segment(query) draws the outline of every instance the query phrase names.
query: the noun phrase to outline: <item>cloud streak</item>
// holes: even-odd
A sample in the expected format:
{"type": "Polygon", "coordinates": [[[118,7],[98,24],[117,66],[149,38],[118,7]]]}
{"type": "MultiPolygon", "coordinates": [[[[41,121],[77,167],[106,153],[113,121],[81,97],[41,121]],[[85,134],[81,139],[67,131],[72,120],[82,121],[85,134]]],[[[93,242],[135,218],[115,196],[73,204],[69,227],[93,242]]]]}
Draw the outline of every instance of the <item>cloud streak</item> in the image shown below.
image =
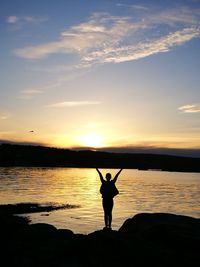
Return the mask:
{"type": "Polygon", "coordinates": [[[10,25],[12,25],[13,28],[17,30],[21,29],[23,26],[28,25],[37,25],[42,23],[48,21],[48,17],[43,16],[21,16],[11,15],[6,18],[6,22],[10,25]]]}
{"type": "Polygon", "coordinates": [[[16,16],[10,16],[8,17],[7,17],[6,21],[8,22],[6,23],[12,24],[16,24],[19,20],[20,19],[16,16]]]}
{"type": "Polygon", "coordinates": [[[11,116],[11,114],[7,112],[1,111],[0,112],[0,120],[6,120],[10,118],[11,116]]]}
{"type": "Polygon", "coordinates": [[[103,51],[93,52],[82,60],[90,62],[95,62],[100,61],[100,63],[106,63],[113,62],[117,63],[122,62],[135,60],[149,56],[155,54],[162,52],[168,52],[172,47],[180,45],[194,38],[199,36],[200,32],[200,28],[187,28],[180,31],[177,31],[166,36],[150,42],[139,43],[138,45],[131,45],[118,48],[115,49],[111,48],[104,49],[103,51]]]}
{"type": "Polygon", "coordinates": [[[44,44],[36,46],[31,46],[23,48],[17,49],[14,51],[16,55],[29,59],[37,59],[42,58],[55,53],[73,53],[81,55],[79,56],[85,55],[92,50],[98,49],[102,49],[102,47],[113,46],[126,36],[131,28],[135,27],[129,22],[129,18],[125,17],[117,17],[106,14],[100,14],[94,14],[89,21],[72,27],[69,29],[61,33],[60,39],[57,41],[44,44]]]}
{"type": "Polygon", "coordinates": [[[21,99],[31,99],[35,97],[36,95],[44,93],[43,92],[42,90],[34,89],[26,89],[28,90],[24,90],[20,91],[20,95],[16,98],[21,99]]]}
{"type": "Polygon", "coordinates": [[[102,103],[103,102],[97,101],[64,101],[66,102],[61,102],[53,104],[48,105],[45,107],[60,108],[72,107],[83,106],[94,105],[98,105],[102,103]]]}
{"type": "Polygon", "coordinates": [[[200,12],[184,7],[179,9],[151,12],[145,8],[145,16],[134,17],[128,16],[113,16],[107,13],[94,13],[89,20],[78,25],[73,26],[62,32],[59,39],[55,41],[38,45],[15,49],[14,53],[18,56],[28,59],[38,59],[46,57],[53,54],[74,54],[79,56],[79,62],[76,66],[89,68],[95,64],[116,63],[135,60],[162,52],[166,52],[177,46],[189,41],[200,36],[200,29],[199,20],[200,12]]]}
{"type": "Polygon", "coordinates": [[[187,104],[189,105],[185,105],[178,108],[178,110],[179,110],[184,113],[200,113],[200,104],[187,104]]]}
{"type": "Polygon", "coordinates": [[[116,6],[121,7],[127,8],[130,9],[134,9],[140,11],[145,11],[149,9],[147,6],[141,5],[130,5],[132,4],[128,5],[130,4],[117,3],[116,6]]]}
{"type": "Polygon", "coordinates": [[[5,114],[0,114],[0,120],[7,120],[10,116],[5,114]]]}

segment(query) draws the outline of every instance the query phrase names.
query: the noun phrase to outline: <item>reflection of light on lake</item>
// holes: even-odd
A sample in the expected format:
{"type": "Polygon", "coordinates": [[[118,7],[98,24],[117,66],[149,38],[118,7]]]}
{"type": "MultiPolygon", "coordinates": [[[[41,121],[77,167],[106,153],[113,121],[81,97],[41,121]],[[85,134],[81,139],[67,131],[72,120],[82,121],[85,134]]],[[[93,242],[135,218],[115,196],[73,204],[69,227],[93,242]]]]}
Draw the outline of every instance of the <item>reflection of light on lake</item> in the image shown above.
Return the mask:
{"type": "MultiPolygon", "coordinates": [[[[52,202],[63,204],[70,203],[68,204],[80,205],[80,208],[59,210],[48,213],[50,216],[42,216],[38,213],[29,215],[34,222],[44,222],[53,224],[59,228],[69,228],[76,232],[87,233],[99,229],[103,227],[103,213],[101,203],[101,196],[99,192],[100,184],[99,177],[95,169],[69,168],[0,168],[1,181],[0,186],[0,203],[35,202],[43,203],[52,202]]],[[[123,170],[117,182],[117,186],[120,193],[115,199],[115,203],[113,213],[113,229],[118,229],[126,218],[131,217],[137,213],[146,212],[168,212],[193,216],[200,217],[200,201],[199,197],[200,193],[200,183],[199,174],[191,173],[184,173],[152,171],[123,170]]],[[[101,169],[103,176],[109,171],[113,177],[118,170],[111,170],[101,169]]]]}

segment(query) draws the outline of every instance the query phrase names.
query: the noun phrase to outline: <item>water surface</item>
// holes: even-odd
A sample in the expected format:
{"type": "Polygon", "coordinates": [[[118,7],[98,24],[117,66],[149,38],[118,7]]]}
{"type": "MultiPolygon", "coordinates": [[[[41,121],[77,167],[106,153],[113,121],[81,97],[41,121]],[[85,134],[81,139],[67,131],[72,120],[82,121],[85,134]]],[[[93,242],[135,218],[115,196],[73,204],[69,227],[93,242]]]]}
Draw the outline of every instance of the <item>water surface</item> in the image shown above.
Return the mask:
{"type": "MultiPolygon", "coordinates": [[[[59,210],[48,213],[39,213],[30,215],[32,222],[44,222],[52,224],[59,228],[68,228],[72,230],[76,233],[88,233],[103,228],[103,212],[101,204],[101,196],[99,192],[100,182],[98,175],[95,169],[64,168],[18,168],[0,168],[0,204],[24,202],[67,204],[80,205],[80,208],[59,210]]],[[[200,218],[200,174],[196,173],[186,173],[170,172],[152,171],[123,170],[116,184],[121,194],[115,197],[113,215],[113,229],[118,229],[126,219],[134,216],[135,214],[143,212],[168,212],[196,217],[200,218]]],[[[114,176],[118,170],[111,170],[101,169],[104,176],[108,171],[114,176]]]]}

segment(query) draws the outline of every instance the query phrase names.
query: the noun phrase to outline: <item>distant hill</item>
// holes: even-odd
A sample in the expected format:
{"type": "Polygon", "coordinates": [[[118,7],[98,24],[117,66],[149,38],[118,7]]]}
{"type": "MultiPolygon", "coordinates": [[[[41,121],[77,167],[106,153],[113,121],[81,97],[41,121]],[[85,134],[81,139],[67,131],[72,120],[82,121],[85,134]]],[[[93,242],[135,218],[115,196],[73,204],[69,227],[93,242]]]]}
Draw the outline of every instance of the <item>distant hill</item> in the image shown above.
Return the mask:
{"type": "Polygon", "coordinates": [[[95,151],[85,150],[79,151],[64,149],[53,148],[41,146],[24,145],[4,144],[0,144],[0,166],[13,166],[58,167],[82,167],[93,168],[97,167],[102,168],[117,168],[138,169],[142,170],[157,169],[165,171],[194,172],[200,172],[200,158],[185,157],[177,156],[164,155],[141,153],[116,153],[95,151]]]}

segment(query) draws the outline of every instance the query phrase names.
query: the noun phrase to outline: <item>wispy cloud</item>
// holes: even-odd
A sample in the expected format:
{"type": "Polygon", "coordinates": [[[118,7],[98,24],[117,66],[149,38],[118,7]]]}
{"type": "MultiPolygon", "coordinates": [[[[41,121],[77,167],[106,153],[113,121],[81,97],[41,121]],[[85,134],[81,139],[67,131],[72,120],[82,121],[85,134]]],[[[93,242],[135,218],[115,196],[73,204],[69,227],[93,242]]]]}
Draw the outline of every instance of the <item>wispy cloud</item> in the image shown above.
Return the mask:
{"type": "Polygon", "coordinates": [[[20,91],[20,95],[17,97],[20,99],[32,99],[35,95],[42,94],[43,92],[42,90],[32,89],[26,89],[28,90],[24,90],[20,91]]]}
{"type": "Polygon", "coordinates": [[[110,48],[105,49],[100,52],[92,52],[86,57],[82,59],[89,62],[95,62],[100,61],[100,63],[110,62],[114,62],[116,63],[128,61],[135,60],[149,56],[155,54],[162,52],[168,52],[171,48],[175,46],[180,45],[194,38],[194,37],[198,37],[200,33],[200,29],[194,28],[187,28],[180,31],[175,32],[150,42],[139,43],[138,45],[131,45],[118,48],[114,49],[110,48]]]}
{"type": "Polygon", "coordinates": [[[19,20],[20,19],[16,16],[8,16],[6,20],[8,23],[13,24],[17,23],[19,20]]]}
{"type": "Polygon", "coordinates": [[[7,112],[1,111],[0,112],[0,120],[6,120],[10,118],[11,114],[7,112]]]}
{"type": "MultiPolygon", "coordinates": [[[[200,36],[200,31],[199,18],[200,14],[199,10],[193,10],[189,8],[183,7],[182,8],[162,11],[151,11],[145,12],[145,16],[134,17],[128,16],[118,17],[120,16],[113,16],[107,13],[94,13],[89,20],[78,25],[73,26],[62,32],[61,32],[59,40],[35,46],[30,46],[14,50],[15,54],[21,57],[29,59],[40,59],[56,53],[70,53],[79,55],[79,68],[84,67],[90,67],[96,64],[102,64],[112,62],[118,63],[126,61],[135,60],[162,52],[166,52],[170,50],[174,47],[182,44],[200,36]]],[[[135,8],[141,9],[143,6],[135,6],[135,8]]]]}
{"type": "Polygon", "coordinates": [[[135,4],[131,5],[132,4],[117,3],[116,5],[119,7],[125,7],[126,8],[133,9],[141,11],[145,10],[143,11],[145,11],[149,9],[147,6],[141,5],[135,5],[137,4],[133,5],[135,4]]]}
{"type": "Polygon", "coordinates": [[[98,105],[102,103],[103,102],[97,101],[64,101],[66,102],[61,102],[53,104],[47,105],[46,107],[60,108],[71,107],[83,106],[94,105],[98,105]]]}
{"type": "Polygon", "coordinates": [[[44,16],[21,16],[11,15],[6,18],[6,22],[14,27],[14,29],[21,29],[24,25],[29,24],[29,25],[38,24],[48,21],[48,17],[44,16]]]}
{"type": "Polygon", "coordinates": [[[179,110],[184,113],[200,113],[200,104],[187,104],[189,105],[185,105],[178,108],[178,110],[179,110]]]}
{"type": "Polygon", "coordinates": [[[5,120],[9,118],[9,116],[5,114],[0,114],[0,120],[5,120]]]}
{"type": "Polygon", "coordinates": [[[17,55],[25,58],[32,59],[42,58],[51,54],[58,53],[77,53],[81,56],[86,54],[90,51],[96,49],[102,49],[103,47],[112,46],[119,41],[128,34],[129,29],[136,27],[129,23],[129,18],[125,17],[116,17],[105,14],[94,14],[89,21],[72,27],[69,29],[61,33],[60,39],[57,41],[44,44],[36,46],[31,46],[23,48],[17,49],[13,52],[17,55]]]}
{"type": "Polygon", "coordinates": [[[7,140],[1,140],[2,139],[4,139],[8,137],[8,138],[12,135],[16,133],[15,131],[0,131],[0,138],[0,144],[4,142],[3,141],[6,143],[7,143],[7,140]]]}

